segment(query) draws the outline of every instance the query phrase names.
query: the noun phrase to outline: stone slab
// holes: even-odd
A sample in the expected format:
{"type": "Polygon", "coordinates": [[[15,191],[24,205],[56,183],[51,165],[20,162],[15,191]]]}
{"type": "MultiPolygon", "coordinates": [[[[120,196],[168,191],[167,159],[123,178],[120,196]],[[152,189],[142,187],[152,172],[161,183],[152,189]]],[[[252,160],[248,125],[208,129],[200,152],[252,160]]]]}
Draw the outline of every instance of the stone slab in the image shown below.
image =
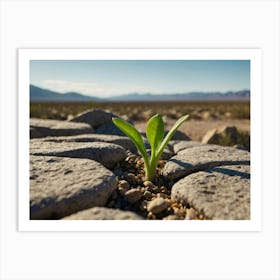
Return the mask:
{"type": "Polygon", "coordinates": [[[30,219],[58,219],[84,209],[96,206],[104,206],[112,193],[117,187],[117,180],[114,174],[99,163],[95,161],[86,159],[80,159],[40,156],[30,156],[30,219]]]}
{"type": "Polygon", "coordinates": [[[52,137],[48,137],[41,139],[41,141],[52,142],[60,143],[65,142],[103,142],[116,144],[121,146],[127,150],[129,150],[132,152],[136,152],[136,150],[135,146],[131,140],[127,137],[119,136],[115,135],[95,134],[83,134],[81,135],[70,136],[52,137]]]}
{"type": "Polygon", "coordinates": [[[199,142],[195,141],[179,141],[174,144],[173,149],[174,153],[176,154],[181,151],[185,149],[191,148],[193,147],[203,145],[199,142]]]}
{"type": "Polygon", "coordinates": [[[239,165],[237,166],[222,166],[207,170],[208,171],[202,171],[189,175],[175,183],[172,188],[171,195],[172,200],[182,204],[192,206],[199,211],[203,212],[206,217],[216,220],[250,220],[250,166],[246,165],[239,165]]]}
{"type": "Polygon", "coordinates": [[[60,157],[79,158],[83,158],[95,160],[101,163],[108,168],[113,168],[117,162],[124,160],[126,157],[126,152],[124,148],[118,145],[110,143],[98,142],[87,143],[71,142],[63,142],[59,143],[47,141],[40,141],[39,139],[35,139],[30,141],[30,154],[40,156],[55,156],[60,157]]]}
{"type": "Polygon", "coordinates": [[[117,209],[108,208],[102,207],[95,207],[90,209],[84,210],[66,217],[62,220],[143,220],[143,218],[135,213],[130,211],[125,211],[117,209]]]}
{"type": "Polygon", "coordinates": [[[30,138],[40,138],[50,136],[66,136],[84,134],[89,133],[93,133],[93,130],[91,126],[85,123],[74,123],[66,121],[45,119],[31,118],[30,121],[30,138]]]}
{"type": "Polygon", "coordinates": [[[170,179],[179,179],[189,174],[196,172],[223,165],[250,165],[250,153],[247,151],[240,150],[230,147],[226,147],[215,145],[202,145],[182,150],[175,156],[170,159],[166,164],[163,169],[162,174],[170,179]]]}
{"type": "Polygon", "coordinates": [[[95,110],[90,110],[83,112],[76,116],[70,119],[69,120],[69,121],[74,122],[80,122],[89,124],[92,128],[96,128],[107,123],[113,122],[112,121],[112,117],[116,117],[117,116],[111,113],[98,109],[93,109],[95,110]]]}

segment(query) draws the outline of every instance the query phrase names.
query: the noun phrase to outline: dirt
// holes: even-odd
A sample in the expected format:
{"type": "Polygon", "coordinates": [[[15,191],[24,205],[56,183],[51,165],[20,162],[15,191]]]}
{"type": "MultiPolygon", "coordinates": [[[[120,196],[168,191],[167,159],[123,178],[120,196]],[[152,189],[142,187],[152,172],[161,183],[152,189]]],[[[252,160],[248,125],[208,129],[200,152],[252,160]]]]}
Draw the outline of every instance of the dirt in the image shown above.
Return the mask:
{"type": "Polygon", "coordinates": [[[153,182],[147,181],[146,182],[143,161],[140,156],[137,156],[133,154],[129,154],[125,161],[121,162],[113,171],[118,178],[119,182],[117,190],[112,194],[107,203],[107,207],[121,210],[132,211],[143,217],[144,219],[153,220],[157,219],[158,220],[179,220],[188,219],[203,220],[207,219],[204,214],[196,210],[190,205],[184,205],[171,200],[171,189],[174,182],[161,176],[161,171],[166,162],[165,160],[160,160],[156,172],[155,178],[153,182]],[[150,212],[148,204],[160,197],[168,206],[162,211],[158,213],[150,212]],[[133,198],[135,201],[128,200],[128,193],[132,194],[132,190],[138,197],[133,198]]]}

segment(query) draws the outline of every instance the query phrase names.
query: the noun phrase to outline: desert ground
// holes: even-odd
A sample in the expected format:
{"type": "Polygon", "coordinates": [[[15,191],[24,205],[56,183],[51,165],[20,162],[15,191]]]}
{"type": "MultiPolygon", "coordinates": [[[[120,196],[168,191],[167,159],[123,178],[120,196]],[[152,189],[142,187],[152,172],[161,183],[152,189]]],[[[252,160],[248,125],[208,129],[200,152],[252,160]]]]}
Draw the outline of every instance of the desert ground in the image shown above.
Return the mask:
{"type": "Polygon", "coordinates": [[[157,113],[162,114],[167,130],[171,128],[175,121],[183,115],[190,114],[190,119],[180,127],[180,130],[190,137],[192,140],[201,141],[206,132],[212,129],[224,126],[235,126],[240,131],[250,135],[250,101],[187,101],[171,101],[169,102],[101,102],[97,103],[91,102],[82,102],[76,103],[72,102],[66,103],[52,103],[48,102],[40,103],[31,103],[30,110],[30,118],[36,118],[49,119],[66,120],[84,111],[92,109],[98,109],[105,110],[131,121],[141,131],[145,132],[146,121],[153,115],[157,113]]]}
{"type": "MultiPolygon", "coordinates": [[[[245,220],[250,219],[250,102],[182,102],[174,102],[70,103],[30,103],[30,219],[105,220],[136,220],[140,219],[179,220],[245,220]],[[112,118],[117,116],[134,124],[137,129],[145,135],[146,121],[155,114],[162,115],[166,133],[181,116],[188,114],[191,118],[183,124],[166,147],[156,168],[154,176],[148,179],[143,160],[135,148],[132,141],[121,132],[112,122],[112,118]]],[[[146,141],[146,146],[149,154],[149,146],[146,141]]]]}

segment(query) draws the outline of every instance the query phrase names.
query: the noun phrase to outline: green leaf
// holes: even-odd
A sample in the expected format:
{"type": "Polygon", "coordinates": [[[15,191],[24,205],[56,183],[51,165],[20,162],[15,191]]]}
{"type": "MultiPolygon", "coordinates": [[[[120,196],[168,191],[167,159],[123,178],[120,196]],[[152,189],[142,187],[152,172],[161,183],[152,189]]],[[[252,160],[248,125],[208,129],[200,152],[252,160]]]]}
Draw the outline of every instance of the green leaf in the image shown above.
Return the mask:
{"type": "Polygon", "coordinates": [[[145,161],[148,160],[148,155],[146,151],[144,143],[141,135],[140,134],[132,125],[125,121],[121,119],[117,118],[112,118],[113,123],[123,132],[132,140],[139,152],[143,157],[145,161]]]}
{"type": "Polygon", "coordinates": [[[158,152],[156,158],[159,159],[164,149],[167,145],[173,136],[176,132],[179,127],[189,118],[189,115],[184,115],[186,116],[181,117],[174,125],[170,130],[166,136],[165,137],[158,150],[158,152]]]}
{"type": "Polygon", "coordinates": [[[161,116],[157,114],[150,118],[147,124],[146,130],[146,134],[151,147],[152,153],[155,153],[157,149],[161,143],[163,139],[164,133],[164,124],[161,116]]]}

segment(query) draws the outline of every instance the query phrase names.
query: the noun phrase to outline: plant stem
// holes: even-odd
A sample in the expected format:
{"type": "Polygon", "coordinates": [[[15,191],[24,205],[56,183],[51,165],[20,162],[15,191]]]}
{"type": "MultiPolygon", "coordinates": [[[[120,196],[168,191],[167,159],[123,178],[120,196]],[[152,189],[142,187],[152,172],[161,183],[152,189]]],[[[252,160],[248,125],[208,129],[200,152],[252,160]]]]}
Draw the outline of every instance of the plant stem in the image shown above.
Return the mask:
{"type": "Polygon", "coordinates": [[[145,165],[145,172],[147,179],[147,180],[152,181],[153,181],[155,173],[155,172],[157,165],[157,161],[153,158],[152,158],[148,166],[145,165]]]}

